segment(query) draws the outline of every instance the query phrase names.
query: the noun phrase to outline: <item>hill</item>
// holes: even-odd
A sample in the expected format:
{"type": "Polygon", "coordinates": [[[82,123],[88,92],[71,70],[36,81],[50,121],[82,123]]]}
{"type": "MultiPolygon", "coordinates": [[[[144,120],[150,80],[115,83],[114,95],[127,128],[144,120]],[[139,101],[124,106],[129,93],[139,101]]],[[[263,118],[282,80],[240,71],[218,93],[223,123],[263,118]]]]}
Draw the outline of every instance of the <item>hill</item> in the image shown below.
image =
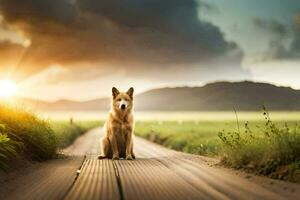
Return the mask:
{"type": "MultiPolygon", "coordinates": [[[[135,110],[164,110],[168,111],[177,110],[201,110],[205,111],[216,110],[230,110],[234,107],[240,110],[259,110],[264,105],[273,110],[300,110],[300,91],[287,87],[278,87],[274,85],[265,83],[258,83],[246,81],[244,82],[219,82],[213,83],[200,87],[186,87],[164,88],[155,89],[136,95],[135,100],[135,110]]],[[[61,100],[53,103],[36,101],[33,103],[27,99],[25,104],[35,105],[36,109],[50,110],[109,110],[110,98],[101,98],[82,102],[66,100],[61,100]]]]}

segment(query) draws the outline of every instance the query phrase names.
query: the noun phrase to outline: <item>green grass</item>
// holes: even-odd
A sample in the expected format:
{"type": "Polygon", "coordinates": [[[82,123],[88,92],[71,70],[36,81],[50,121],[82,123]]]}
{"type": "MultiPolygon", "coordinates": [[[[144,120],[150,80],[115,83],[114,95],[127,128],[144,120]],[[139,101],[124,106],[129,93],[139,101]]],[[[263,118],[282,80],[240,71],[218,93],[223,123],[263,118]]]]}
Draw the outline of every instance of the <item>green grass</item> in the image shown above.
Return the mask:
{"type": "Polygon", "coordinates": [[[235,168],[242,168],[255,173],[264,175],[268,175],[275,178],[290,180],[295,180],[299,178],[300,166],[300,126],[296,123],[276,123],[271,120],[268,112],[264,109],[265,122],[264,127],[257,131],[253,131],[246,122],[244,126],[244,131],[239,130],[235,131],[229,131],[227,132],[223,131],[219,133],[219,136],[222,141],[223,146],[222,151],[218,153],[222,156],[223,163],[235,168]]]}
{"type": "MultiPolygon", "coordinates": [[[[223,130],[230,131],[237,131],[237,125],[235,121],[230,120],[230,121],[183,121],[140,121],[136,123],[135,131],[136,135],[146,138],[152,141],[163,145],[176,150],[202,155],[218,155],[218,152],[220,152],[222,147],[222,142],[218,136],[218,133],[223,130]]],[[[250,127],[255,130],[261,129],[258,127],[263,127],[264,123],[263,121],[252,121],[250,127]]],[[[244,127],[241,127],[241,130],[244,131],[244,127]]]]}
{"type": "Polygon", "coordinates": [[[181,122],[171,121],[158,122],[154,121],[147,121],[145,122],[137,122],[135,127],[135,131],[136,135],[141,136],[155,142],[176,150],[192,153],[204,155],[210,155],[215,154],[218,150],[220,143],[217,135],[218,131],[224,127],[224,126],[231,127],[231,123],[217,122],[200,122],[196,123],[191,121],[185,121],[181,122]]]}
{"type": "MultiPolygon", "coordinates": [[[[11,157],[18,157],[18,153],[17,151],[18,149],[21,145],[21,143],[11,140],[6,134],[0,133],[0,169],[5,169],[8,167],[7,163],[11,157]]],[[[2,129],[5,126],[1,125],[2,129]]]]}
{"type": "Polygon", "coordinates": [[[22,150],[19,150],[18,153],[23,155],[30,159],[39,160],[45,160],[51,158],[56,153],[56,149],[58,141],[57,140],[54,132],[51,128],[48,122],[45,121],[38,118],[33,114],[29,112],[20,109],[7,107],[5,106],[0,106],[0,124],[4,125],[4,130],[2,130],[2,134],[6,134],[10,141],[15,141],[22,144],[22,150]]]}
{"type": "Polygon", "coordinates": [[[76,138],[84,133],[90,129],[103,125],[103,122],[94,120],[95,121],[81,121],[75,122],[71,124],[69,121],[65,120],[60,120],[62,121],[53,121],[49,124],[51,124],[51,128],[53,129],[55,134],[58,141],[58,148],[63,148],[73,143],[76,138]]]}
{"type": "Polygon", "coordinates": [[[38,118],[35,114],[19,108],[14,108],[6,106],[0,105],[0,169],[7,169],[11,160],[15,160],[18,158],[29,160],[43,161],[54,157],[57,153],[58,148],[62,148],[67,146],[73,142],[77,137],[91,128],[98,126],[102,124],[100,121],[92,121],[86,122],[86,121],[71,123],[67,121],[48,121],[38,118]]]}
{"type": "Polygon", "coordinates": [[[238,123],[234,120],[222,121],[223,120],[211,121],[208,120],[200,121],[140,121],[136,123],[135,134],[173,149],[181,151],[200,155],[220,157],[225,165],[236,168],[242,168],[258,174],[269,175],[274,178],[287,179],[292,179],[294,174],[299,172],[300,156],[300,129],[296,121],[278,121],[278,117],[272,122],[269,117],[261,113],[259,117],[255,122],[252,117],[250,122],[244,121],[247,117],[243,115],[243,120],[238,123]]]}

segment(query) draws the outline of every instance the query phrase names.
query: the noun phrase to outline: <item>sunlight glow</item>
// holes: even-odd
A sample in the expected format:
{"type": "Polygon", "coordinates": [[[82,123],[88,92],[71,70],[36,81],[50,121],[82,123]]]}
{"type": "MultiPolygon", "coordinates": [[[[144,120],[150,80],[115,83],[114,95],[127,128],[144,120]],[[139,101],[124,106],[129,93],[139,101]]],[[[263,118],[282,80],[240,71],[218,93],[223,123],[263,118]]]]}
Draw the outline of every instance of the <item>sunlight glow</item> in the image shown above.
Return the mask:
{"type": "Polygon", "coordinates": [[[15,95],[16,95],[17,91],[17,87],[15,83],[13,81],[9,80],[1,80],[0,83],[0,97],[11,97],[15,95]]]}

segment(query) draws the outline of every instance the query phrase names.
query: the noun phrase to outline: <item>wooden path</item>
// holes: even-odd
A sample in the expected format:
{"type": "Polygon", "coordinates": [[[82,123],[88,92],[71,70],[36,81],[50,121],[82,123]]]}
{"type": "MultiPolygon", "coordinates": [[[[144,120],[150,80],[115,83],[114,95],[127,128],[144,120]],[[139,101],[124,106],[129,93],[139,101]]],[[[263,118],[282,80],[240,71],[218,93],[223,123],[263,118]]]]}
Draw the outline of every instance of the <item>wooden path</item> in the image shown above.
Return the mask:
{"type": "Polygon", "coordinates": [[[210,159],[198,156],[173,151],[139,138],[135,139],[135,150],[137,155],[137,159],[132,161],[122,160],[98,160],[97,157],[100,148],[99,141],[101,130],[98,128],[91,131],[81,137],[71,146],[63,151],[70,157],[63,159],[53,160],[41,167],[35,171],[25,175],[20,179],[12,180],[12,182],[22,181],[18,188],[6,188],[11,192],[4,194],[1,199],[45,199],[54,200],[58,199],[79,200],[157,200],[161,199],[166,200],[198,200],[202,199],[207,200],[215,199],[218,200],[241,199],[257,200],[262,199],[266,200],[295,199],[299,198],[299,185],[291,185],[293,191],[289,193],[283,193],[273,188],[268,184],[265,186],[256,183],[242,176],[236,174],[231,171],[212,166],[210,159]]]}

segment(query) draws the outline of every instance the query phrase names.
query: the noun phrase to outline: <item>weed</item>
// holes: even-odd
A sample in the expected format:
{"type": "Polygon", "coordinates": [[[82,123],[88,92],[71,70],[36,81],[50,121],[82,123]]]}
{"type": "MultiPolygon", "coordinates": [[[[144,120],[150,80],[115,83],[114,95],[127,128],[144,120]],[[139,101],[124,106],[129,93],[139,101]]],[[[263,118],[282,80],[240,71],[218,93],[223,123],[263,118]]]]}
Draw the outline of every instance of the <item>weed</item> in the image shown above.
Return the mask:
{"type": "Polygon", "coordinates": [[[300,157],[300,136],[298,123],[292,130],[286,122],[280,127],[271,120],[270,115],[266,108],[263,106],[263,114],[265,121],[265,123],[262,129],[263,134],[253,134],[253,131],[249,128],[248,123],[245,123],[245,132],[234,131],[224,132],[226,131],[219,132],[218,136],[221,140],[223,144],[223,150],[221,154],[223,157],[223,163],[224,163],[235,168],[242,168],[259,174],[268,175],[275,178],[286,179],[291,179],[290,174],[295,172],[300,169],[299,165],[300,157]],[[282,170],[284,165],[286,170],[282,170]]]}

